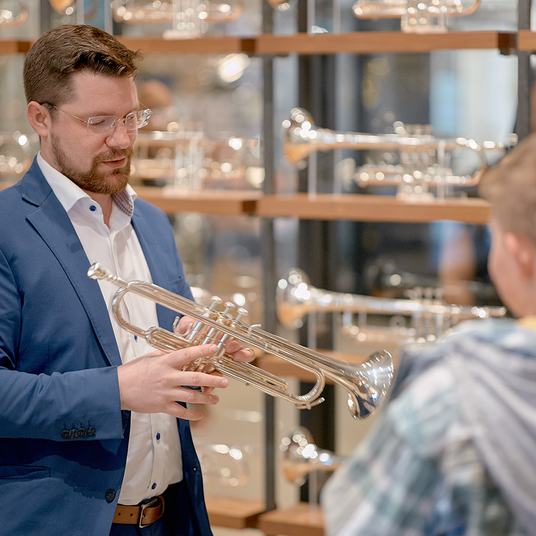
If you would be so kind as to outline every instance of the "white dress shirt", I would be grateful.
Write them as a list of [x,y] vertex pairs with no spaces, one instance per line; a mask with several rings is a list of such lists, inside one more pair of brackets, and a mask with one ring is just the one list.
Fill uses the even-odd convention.
[[[114,202],[108,227],[104,222],[101,206],[72,181],[48,164],[39,153],[37,157],[38,164],[54,193],[66,211],[82,244],[90,263],[99,262],[115,274],[126,280],[142,280],[152,282],[151,275],[141,247],[131,223],[136,195],[130,185],[121,193],[113,196]],[[171,484],[182,480],[181,448],[176,418],[165,414],[145,414],[132,412],[129,445],[124,477],[119,499],[120,504],[132,505],[160,494]],[[111,310],[112,299],[118,287],[108,281],[99,281],[100,288],[107,305],[116,340],[123,364],[154,350],[145,340],[134,336],[119,326]],[[123,311],[127,320],[143,329],[158,325],[155,303],[130,293],[125,296]]]

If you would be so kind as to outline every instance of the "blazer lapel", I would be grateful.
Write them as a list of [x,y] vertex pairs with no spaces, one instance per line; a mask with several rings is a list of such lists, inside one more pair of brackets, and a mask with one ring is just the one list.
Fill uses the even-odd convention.
[[107,359],[111,365],[120,365],[121,361],[106,305],[101,293],[98,282],[87,278],[87,272],[90,266],[89,261],[67,214],[47,183],[35,160],[33,165],[22,180],[22,194],[24,199],[30,203],[36,205],[36,209],[28,214],[27,218],[53,253],[68,277],[84,307]]

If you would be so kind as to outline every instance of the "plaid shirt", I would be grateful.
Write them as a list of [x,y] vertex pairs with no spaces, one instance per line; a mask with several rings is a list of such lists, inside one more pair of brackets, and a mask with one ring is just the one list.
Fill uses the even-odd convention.
[[[478,451],[471,439],[471,429],[460,414],[453,372],[442,360],[443,344],[437,344],[420,356],[407,356],[402,362],[392,397],[373,433],[363,441],[342,469],[336,472],[326,485],[322,495],[322,504],[326,520],[326,534],[330,536],[484,536],[524,536],[528,534],[519,523],[502,494],[491,479]],[[490,339],[507,336],[512,328],[500,332],[488,328],[484,335]],[[534,334],[526,330],[517,330],[517,334],[524,332],[534,349]],[[497,345],[502,341],[492,340]]]

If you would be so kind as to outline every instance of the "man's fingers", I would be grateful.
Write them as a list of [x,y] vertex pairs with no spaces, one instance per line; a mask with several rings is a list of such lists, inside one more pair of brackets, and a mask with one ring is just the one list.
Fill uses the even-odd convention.
[[218,350],[217,346],[213,344],[207,344],[205,345],[195,345],[178,350],[169,354],[169,363],[175,368],[181,368],[185,365],[197,359],[214,355]]
[[181,377],[181,384],[194,387],[224,388],[228,387],[228,380],[224,377],[217,374],[209,374],[191,371],[183,371]]
[[193,421],[200,421],[203,417],[203,413],[201,412],[189,409],[177,403],[174,402],[169,404],[166,413],[177,418]]
[[179,321],[175,327],[175,332],[179,334],[179,335],[183,335],[187,334],[190,330],[192,325],[193,325],[194,321],[195,320],[190,317],[186,316],[183,316]]

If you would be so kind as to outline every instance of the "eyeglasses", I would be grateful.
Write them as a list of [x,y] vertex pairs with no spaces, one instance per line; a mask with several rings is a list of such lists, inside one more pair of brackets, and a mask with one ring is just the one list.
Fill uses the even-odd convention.
[[146,109],[139,111],[130,112],[122,118],[118,118],[114,116],[99,116],[91,117],[87,120],[82,119],[50,103],[43,103],[65,113],[82,122],[86,123],[87,127],[87,133],[95,135],[108,135],[112,133],[121,121],[128,132],[134,132],[148,124],[148,122],[152,114],[152,110]]

